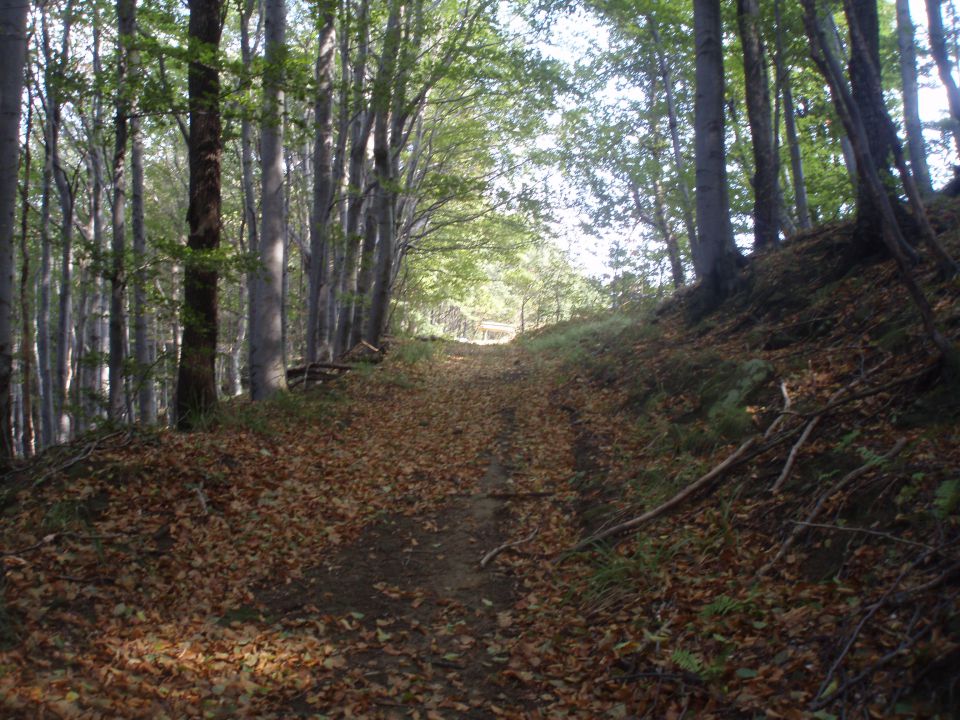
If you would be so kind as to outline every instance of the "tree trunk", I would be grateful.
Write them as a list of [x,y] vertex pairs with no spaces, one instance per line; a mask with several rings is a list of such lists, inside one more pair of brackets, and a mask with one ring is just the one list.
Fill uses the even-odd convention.
[[[147,272],[146,232],[144,204],[144,153],[141,118],[135,105],[130,122],[132,190],[131,201],[133,240],[133,250],[135,262],[134,307],[134,337],[139,421],[144,425],[153,425],[156,421],[156,404],[152,366],[151,341],[149,335],[150,318],[147,308],[146,294]],[[130,55],[130,68],[135,77],[139,72],[139,51],[132,51]]]
[[697,227],[700,252],[694,256],[707,307],[714,305],[733,291],[737,280],[738,252],[735,246],[730,218],[725,161],[724,132],[724,85],[721,17],[719,0],[694,0],[694,28],[696,52],[695,140]]
[[314,173],[313,202],[310,231],[311,245],[309,277],[308,319],[306,337],[306,356],[308,364],[329,356],[330,352],[326,346],[326,337],[321,337],[321,319],[326,310],[323,306],[329,281],[329,221],[333,191],[332,153],[333,149],[333,101],[336,39],[335,22],[335,0],[327,0],[318,11],[319,34],[316,67],[317,92],[314,111]]
[[286,388],[283,340],[283,265],[285,241],[284,203],[283,139],[285,16],[285,0],[265,0],[265,65],[263,85],[263,120],[261,128],[261,233],[259,255],[261,265],[254,278],[254,306],[250,324],[251,360],[251,397],[256,401],[266,399]]
[[[804,21],[814,60],[830,86],[833,102],[856,152],[861,181],[871,195],[871,200],[881,215],[879,222],[883,242],[896,263],[902,280],[920,314],[926,332],[944,358],[953,354],[953,348],[936,326],[933,310],[913,276],[908,259],[904,252],[906,245],[887,190],[877,169],[877,161],[871,157],[870,135],[862,118],[862,107],[845,85],[840,66],[824,36],[823,27],[819,19],[815,0],[801,0],[804,8]],[[870,84],[874,84],[873,70],[868,63],[866,79]],[[853,18],[854,38],[860,32]]]
[[776,41],[775,64],[777,75],[777,83],[783,102],[784,124],[791,166],[791,176],[798,224],[801,231],[812,227],[801,153],[796,124],[796,111],[793,99],[790,71],[783,52],[783,25],[780,13],[780,1],[775,0],[774,6],[776,30]]
[[[191,429],[216,407],[217,393],[215,370],[218,324],[218,271],[207,255],[219,248],[221,228],[221,168],[222,142],[219,98],[220,81],[217,67],[197,59],[190,62],[188,73],[190,117],[190,185],[188,254],[184,270],[184,299],[181,317],[183,332],[176,397],[175,420],[179,429]],[[189,35],[195,58],[199,58],[201,49],[210,52],[218,52],[221,36],[222,0],[190,0]]]
[[373,203],[367,203],[364,222],[364,239],[361,253],[353,321],[349,345],[350,348],[360,342],[369,315],[369,294],[372,287],[378,228],[377,217],[374,210]]
[[946,90],[952,121],[954,141],[960,155],[960,89],[953,77],[953,69],[947,47],[946,38],[943,26],[941,11],[942,0],[926,0],[931,53],[937,66],[938,73]]
[[12,423],[11,388],[13,361],[13,304],[14,268],[13,235],[17,188],[21,99],[24,79],[24,66],[26,55],[26,21],[30,4],[26,2],[7,2],[0,6],[0,48],[4,61],[0,70],[0,463],[13,458],[14,450]]
[[[860,33],[851,33],[851,51],[848,65],[852,96],[858,106],[875,171],[882,177],[889,172],[893,143],[886,121],[887,117],[882,95],[878,95],[871,81],[872,68],[880,68],[879,45],[879,23],[877,11],[877,0],[856,0],[845,4],[848,26],[857,26]],[[860,166],[862,159],[861,154],[857,152],[858,177],[856,233],[863,250],[868,252],[877,245],[882,232],[879,226],[881,214],[873,199],[868,183],[866,170]]]
[[779,237],[778,208],[778,159],[775,150],[765,49],[759,29],[760,15],[757,0],[737,0],[737,17],[743,53],[746,107],[751,131],[754,165],[753,187],[755,200],[754,207],[754,249],[759,250],[777,244]]
[[919,113],[918,78],[916,55],[915,28],[910,14],[909,0],[896,0],[898,46],[900,51],[900,69],[904,110],[904,123],[910,160],[910,166],[921,194],[925,196],[932,196],[933,190],[927,160],[926,144],[923,135],[923,127]]
[[[42,447],[48,447],[56,441],[55,396],[51,356],[51,291],[52,287],[51,230],[51,206],[53,187],[53,153],[56,143],[55,122],[52,107],[55,102],[47,89],[44,103],[47,109],[43,127],[44,143],[44,166],[42,176],[42,193],[40,227],[41,253],[38,278],[37,327],[36,339],[37,351],[37,367],[39,387],[40,442]],[[44,17],[43,24],[47,25]]]
[[108,416],[111,421],[120,421],[124,414],[124,347],[126,318],[124,305],[126,280],[124,263],[126,223],[125,213],[126,197],[126,185],[125,168],[128,137],[129,104],[128,71],[130,45],[134,31],[136,0],[117,0],[118,32],[117,61],[117,81],[113,175],[112,237],[111,250],[109,346],[109,383]]
[[[252,258],[259,250],[259,238],[254,177],[254,129],[249,112],[241,112],[241,157],[244,225],[246,230],[247,242],[245,250]],[[257,0],[245,0],[240,21],[241,53],[244,75],[248,80],[252,76],[253,50],[250,39],[249,25]],[[249,271],[247,275],[246,288],[247,292],[246,305],[247,316],[252,319],[254,311],[254,299],[255,271]]]
[[[25,135],[26,141],[23,146],[23,182],[21,188],[21,208],[20,241],[21,269],[19,293],[21,322],[20,355],[21,386],[20,409],[22,420],[20,430],[20,447],[25,458],[31,456],[35,453],[34,429],[32,419],[32,385],[31,376],[33,349],[32,318],[30,312],[30,269],[28,241],[30,198],[30,176],[32,156],[30,142],[33,120],[32,93],[27,85],[27,116],[25,126]],[[0,451],[0,459],[4,455]]]
[[651,16],[647,15],[647,21],[654,44],[660,74],[664,89],[668,115],[668,124],[670,133],[676,183],[680,191],[682,200],[682,216],[690,247],[691,255],[696,256],[699,251],[699,245],[694,217],[692,212],[693,204],[690,191],[684,170],[687,164],[684,160],[684,155],[680,139],[678,114],[675,101],[673,80],[657,27]]

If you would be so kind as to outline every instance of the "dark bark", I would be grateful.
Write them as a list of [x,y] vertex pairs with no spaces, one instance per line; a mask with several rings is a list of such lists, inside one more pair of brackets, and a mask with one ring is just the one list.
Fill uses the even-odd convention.
[[884,186],[875,160],[871,155],[870,135],[863,120],[862,108],[846,85],[839,62],[832,53],[824,35],[823,26],[819,20],[816,0],[801,0],[804,8],[804,21],[814,60],[830,86],[833,103],[853,145],[861,180],[880,214],[879,222],[882,240],[887,250],[896,262],[901,279],[919,312],[927,335],[945,358],[954,354],[951,345],[937,328],[933,311],[912,273],[910,262],[904,251],[906,245],[887,190]]
[[758,250],[777,244],[779,236],[778,209],[778,178],[779,164],[775,149],[765,48],[760,32],[760,14],[756,0],[737,0],[737,17],[742,46],[745,81],[745,96],[751,133],[754,164],[753,188],[754,192],[754,248]]
[[28,85],[27,114],[25,126],[25,136],[28,140],[24,144],[22,161],[23,165],[23,181],[21,187],[21,208],[20,241],[21,270],[19,291],[21,322],[20,355],[21,385],[21,411],[20,446],[25,457],[32,456],[36,448],[32,415],[32,384],[33,346],[32,323],[30,312],[30,260],[28,246],[28,236],[30,203],[29,182],[32,158],[30,138],[32,131],[32,95]]
[[188,256],[184,272],[184,302],[181,315],[183,332],[176,398],[176,422],[180,429],[191,429],[216,407],[217,397],[215,370],[218,322],[218,270],[208,255],[219,247],[221,230],[221,167],[222,145],[219,98],[220,90],[219,68],[205,59],[209,52],[218,50],[221,36],[222,0],[190,0],[189,31],[192,53],[188,74],[190,117],[190,186]]
[[737,285],[739,254],[735,246],[730,218],[725,161],[724,132],[724,79],[720,0],[694,0],[694,27],[696,55],[695,141],[697,226],[699,252],[694,257],[706,307],[713,306],[733,291]]

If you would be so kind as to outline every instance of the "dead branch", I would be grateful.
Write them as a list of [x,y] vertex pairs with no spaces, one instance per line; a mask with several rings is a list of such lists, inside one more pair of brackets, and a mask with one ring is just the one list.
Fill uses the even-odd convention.
[[540,528],[538,526],[534,531],[527,536],[519,540],[505,543],[486,553],[480,561],[480,567],[484,568],[501,553],[506,550],[526,543],[532,540],[538,533]]
[[769,426],[763,436],[763,440],[768,440],[783,421],[791,409],[792,401],[785,381],[781,381],[780,387],[784,400],[784,405],[780,414]]
[[118,436],[123,435],[126,431],[115,432],[96,439],[86,445],[79,454],[73,457],[64,463],[49,470],[43,475],[33,482],[33,487],[37,487],[54,475],[67,469],[89,457],[101,443]]
[[786,462],[779,476],[770,489],[771,493],[775,494],[779,492],[789,477],[800,450],[806,442],[824,415],[840,397],[853,387],[860,382],[860,378],[855,378],[852,382],[841,388],[831,395],[825,407],[809,421],[800,437],[791,449]]
[[581,541],[564,553],[562,557],[583,550],[600,541],[635,529],[660,516],[678,505],[704,487],[708,485],[732,466],[736,465],[745,454],[757,443],[759,436],[754,436],[745,442],[723,461],[709,472],[661,505],[633,519],[620,523]]
[[792,523],[804,527],[826,529],[826,530],[865,534],[908,545],[932,551],[937,549],[926,544],[898,537],[892,534],[867,528],[843,526],[839,525],[825,524],[793,520]]
[[785,540],[774,558],[763,566],[757,573],[757,577],[763,576],[781,559],[802,533],[807,525],[811,524],[819,515],[828,498],[837,493],[877,465],[883,462],[887,462],[899,454],[906,445],[906,438],[899,438],[892,449],[878,459],[872,458],[856,469],[850,472],[835,483],[824,493],[820,497],[803,522],[799,522]]

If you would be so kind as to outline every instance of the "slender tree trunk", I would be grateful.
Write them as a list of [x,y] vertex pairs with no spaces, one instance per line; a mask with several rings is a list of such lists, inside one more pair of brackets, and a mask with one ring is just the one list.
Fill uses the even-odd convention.
[[28,84],[27,115],[25,126],[25,135],[26,141],[23,146],[23,182],[21,188],[21,208],[20,241],[21,270],[19,291],[21,324],[20,353],[21,388],[20,409],[22,420],[20,430],[20,446],[25,457],[31,456],[35,453],[34,430],[32,419],[32,384],[31,377],[33,349],[32,321],[30,311],[30,269],[28,241],[30,198],[30,176],[32,156],[30,139],[32,132],[32,93]]
[[668,115],[668,123],[670,134],[676,183],[681,193],[682,205],[681,211],[685,230],[686,230],[692,256],[696,257],[699,251],[697,232],[692,209],[694,205],[684,171],[687,165],[685,161],[679,133],[679,121],[675,98],[673,78],[657,27],[651,16],[647,16],[647,21],[654,44],[660,74],[664,89]]
[[[254,129],[249,112],[242,112],[241,117],[241,156],[244,222],[247,238],[246,252],[253,256],[259,252],[259,238],[254,177]],[[249,25],[257,0],[245,0],[240,20],[241,42],[241,54],[245,79],[252,77],[253,49],[250,38]],[[246,284],[247,296],[246,301],[248,318],[252,318],[254,311],[254,288],[256,273],[252,271],[247,273]]]
[[283,138],[285,15],[285,0],[265,0],[265,62],[263,98],[264,117],[261,129],[261,168],[262,178],[260,260],[261,266],[254,280],[254,306],[251,321],[251,396],[255,401],[266,399],[286,388],[283,340],[283,266],[285,239],[284,207]]
[[136,0],[117,0],[118,32],[117,61],[117,84],[113,170],[112,240],[111,247],[109,347],[109,381],[108,418],[115,422],[120,421],[125,413],[124,383],[125,297],[126,274],[124,258],[126,246],[126,158],[128,138],[129,103],[128,70],[130,45],[134,31]]
[[948,104],[952,118],[953,134],[958,153],[960,155],[960,89],[953,77],[953,67],[948,50],[943,24],[941,10],[942,0],[926,0],[926,5],[928,20],[930,48],[942,83],[947,93]]
[[[146,293],[147,276],[146,267],[147,257],[144,200],[144,152],[141,119],[138,106],[134,104],[134,111],[130,120],[131,152],[131,204],[133,239],[133,254],[136,267],[134,281],[134,339],[139,420],[142,425],[153,425],[156,421],[156,403],[152,364],[151,340],[149,336],[150,316],[147,308]],[[133,50],[130,55],[130,65],[133,76],[137,76],[140,65],[139,51]]]
[[904,124],[907,140],[911,169],[919,190],[923,196],[931,196],[933,191],[927,160],[926,144],[923,135],[923,127],[919,112],[918,77],[916,53],[915,28],[910,14],[909,0],[896,0],[898,45],[900,52],[900,69],[904,110]]
[[190,0],[189,36],[194,51],[188,72],[190,115],[190,186],[188,255],[184,270],[184,300],[182,312],[183,332],[174,415],[177,428],[190,430],[217,406],[217,392],[215,370],[218,327],[218,269],[206,256],[219,248],[221,229],[221,174],[222,140],[219,97],[220,83],[218,66],[201,61],[201,49],[209,53],[218,51],[221,37],[222,0]]
[[42,177],[42,194],[40,223],[41,253],[38,278],[37,327],[36,341],[37,345],[37,366],[39,386],[40,439],[42,447],[48,447],[56,441],[55,396],[50,343],[52,337],[50,316],[52,280],[51,235],[51,206],[53,187],[53,151],[56,143],[54,116],[51,109],[54,102],[47,89],[45,99],[46,113],[44,124],[44,165]]
[[799,229],[806,230],[812,227],[802,159],[796,124],[796,115],[789,67],[784,56],[783,45],[783,25],[780,13],[780,0],[775,0],[774,7],[775,11],[776,39],[775,63],[777,74],[777,82],[783,103],[784,125],[790,159],[792,185]]
[[735,245],[730,217],[725,162],[724,133],[724,83],[721,17],[719,0],[694,0],[694,28],[696,53],[695,152],[697,182],[696,191],[699,256],[694,258],[708,307],[733,292],[737,282],[738,252]]
[[754,163],[753,187],[755,200],[754,207],[754,248],[758,250],[777,244],[779,237],[778,208],[778,158],[775,152],[766,54],[759,27],[760,19],[759,7],[756,0],[737,0],[737,17],[742,46],[745,78],[745,96],[751,133]]
[[311,363],[330,354],[325,337],[321,337],[322,318],[325,312],[323,305],[329,281],[329,254],[330,250],[329,221],[333,191],[332,153],[333,149],[333,101],[336,39],[335,24],[336,0],[326,0],[318,11],[319,34],[316,67],[317,92],[314,111],[314,175],[309,283],[308,316],[306,339],[306,360]]
[[369,297],[373,282],[374,260],[375,262],[378,228],[377,217],[374,210],[373,203],[365,203],[364,238],[361,253],[353,321],[350,338],[349,347],[354,346],[361,341],[364,328],[368,319]]

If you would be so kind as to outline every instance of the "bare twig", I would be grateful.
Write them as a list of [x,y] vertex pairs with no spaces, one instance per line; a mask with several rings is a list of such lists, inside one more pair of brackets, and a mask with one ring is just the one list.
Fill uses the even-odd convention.
[[538,526],[534,531],[527,536],[519,540],[505,543],[486,553],[480,561],[480,567],[484,568],[502,552],[510,548],[515,547],[530,541],[538,534],[540,528]]
[[763,436],[764,441],[769,439],[783,421],[791,409],[792,401],[785,381],[781,381],[780,387],[784,400],[783,408],[780,414],[769,426]]
[[900,438],[886,454],[877,458],[872,458],[862,465],[841,478],[822,494],[803,522],[799,522],[782,544],[775,557],[761,568],[757,573],[758,577],[765,575],[785,554],[803,531],[807,525],[811,524],[819,515],[828,498],[832,496],[877,465],[892,459],[902,451],[907,442],[905,438]]
[[823,417],[837,399],[861,381],[857,378],[850,383],[836,391],[829,399],[825,407],[818,413],[811,418],[800,437],[791,449],[786,462],[779,476],[770,489],[771,493],[775,494],[779,492],[789,477],[799,452]]
[[51,469],[34,481],[33,486],[37,487],[54,475],[67,469],[89,457],[100,444],[110,439],[122,435],[127,431],[118,431],[96,439],[89,443],[82,449],[80,453],[64,463]]

